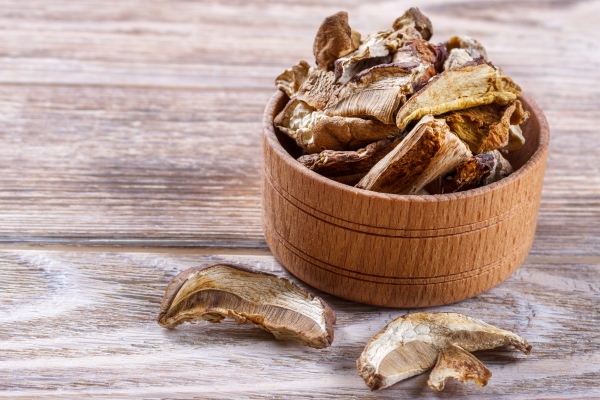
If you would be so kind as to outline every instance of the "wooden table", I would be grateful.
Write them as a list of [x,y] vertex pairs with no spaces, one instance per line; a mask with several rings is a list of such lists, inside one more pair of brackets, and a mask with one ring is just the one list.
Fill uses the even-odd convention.
[[[0,361],[0,396],[80,398],[84,396],[115,397],[292,398],[442,398],[465,395],[477,398],[600,397],[600,140],[600,1],[567,1],[499,2],[423,0],[417,4],[433,21],[436,42],[457,33],[475,36],[485,44],[492,59],[544,108],[553,133],[535,244],[525,264],[506,282],[478,297],[434,310],[462,312],[524,336],[534,347],[529,358],[507,348],[477,354],[494,374],[486,388],[450,382],[444,392],[435,395],[426,385],[427,373],[371,394],[355,370],[355,362],[367,341],[389,321],[409,311],[365,306],[321,294],[338,314],[334,346],[322,351],[274,340],[268,333],[229,321],[219,324],[197,323],[166,331],[155,322],[164,288],[172,276],[189,267],[223,262],[238,263],[290,277],[272,256],[263,239],[260,220],[261,115],[278,72],[302,59],[312,61],[312,39],[321,20],[343,7],[327,1],[189,1],[91,0],[87,1],[0,0]],[[396,16],[415,3],[395,1],[350,1],[344,2],[352,27],[364,33],[387,29]]]

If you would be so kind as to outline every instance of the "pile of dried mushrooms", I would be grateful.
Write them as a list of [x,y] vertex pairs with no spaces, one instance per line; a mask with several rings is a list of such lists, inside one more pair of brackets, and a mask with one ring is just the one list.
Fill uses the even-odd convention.
[[304,61],[288,69],[276,78],[276,86],[288,95],[290,101],[274,120],[276,127],[294,140],[305,152],[297,160],[310,169],[326,177],[367,190],[398,194],[434,194],[458,192],[490,184],[507,176],[514,171],[502,154],[522,148],[525,141],[519,126],[530,116],[518,100],[521,88],[488,60],[486,50],[477,40],[464,36],[454,36],[444,43],[436,44],[429,42],[433,32],[430,20],[416,8],[411,8],[392,23],[392,29],[363,37],[349,26],[347,12],[339,12],[325,19],[317,32],[313,47],[317,68]]

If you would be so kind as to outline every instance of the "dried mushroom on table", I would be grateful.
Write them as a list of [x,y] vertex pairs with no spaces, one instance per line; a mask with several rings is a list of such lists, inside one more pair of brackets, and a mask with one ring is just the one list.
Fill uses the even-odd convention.
[[188,321],[205,320],[216,324],[227,317],[233,318],[240,324],[251,324],[270,332],[276,339],[293,341],[311,347],[319,349],[329,347],[333,341],[333,325],[336,319],[335,313],[322,299],[300,289],[287,279],[261,272],[256,272],[244,267],[224,264],[219,264],[208,267],[191,268],[175,276],[168,285],[160,307],[158,323],[165,328],[171,328]]
[[273,122],[280,132],[293,138],[303,153],[297,160],[310,169],[328,178],[367,190],[398,194],[436,194],[457,192],[476,188],[498,181],[514,171],[504,156],[508,152],[518,150],[526,143],[520,126],[529,116],[520,103],[521,88],[488,60],[488,55],[481,42],[466,36],[454,36],[443,43],[432,43],[433,28],[430,20],[417,8],[411,8],[393,22],[389,29],[369,35],[362,35],[350,27],[347,13],[343,11],[326,18],[319,28],[313,45],[316,67],[302,60],[276,78],[276,86],[289,97],[288,103]]
[[485,386],[492,374],[471,352],[479,350],[488,350],[503,346],[512,346],[526,354],[530,353],[531,347],[526,340],[511,332],[497,328],[480,320],[456,313],[423,313],[406,314],[392,321],[369,341],[357,362],[357,368],[366,385],[373,390],[383,389],[400,381],[419,374],[433,368],[429,376],[428,385],[437,392],[443,390],[447,379],[452,378],[464,383],[472,380],[479,386]]

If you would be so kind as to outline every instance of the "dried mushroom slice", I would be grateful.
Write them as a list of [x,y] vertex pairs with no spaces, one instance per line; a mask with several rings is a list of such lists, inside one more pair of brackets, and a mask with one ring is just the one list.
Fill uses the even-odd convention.
[[520,100],[517,100],[506,105],[495,103],[454,111],[440,116],[446,120],[453,132],[457,134],[469,147],[472,152],[477,154],[506,147],[509,143],[509,128],[511,124],[520,124],[529,114],[523,111]]
[[290,97],[294,97],[302,84],[308,76],[311,69],[310,65],[305,61],[300,61],[298,64],[287,69],[275,79],[276,86]]
[[333,94],[324,111],[328,116],[372,117],[386,124],[393,124],[396,111],[405,100],[407,95],[413,92],[413,84],[417,79],[419,75],[426,67],[418,63],[399,63],[395,64],[386,64],[375,66],[356,75]]
[[431,22],[417,7],[411,7],[400,17],[395,20],[392,26],[395,31],[399,31],[413,37],[417,37],[416,32],[421,39],[429,40],[433,34],[433,30]]
[[311,69],[304,81],[297,91],[296,98],[304,102],[318,110],[323,110],[327,104],[333,93],[341,86],[335,82],[335,76],[333,72],[319,69]]
[[465,49],[455,48],[450,50],[447,58],[444,63],[443,70],[451,70],[458,69],[462,68],[465,64],[469,63],[474,60]]
[[326,18],[321,25],[314,40],[313,51],[319,69],[332,70],[337,59],[357,49],[360,43],[360,33],[352,30],[348,23],[348,13],[344,11],[339,12]]
[[487,60],[487,53],[485,49],[481,43],[475,39],[467,36],[452,36],[446,43],[446,48],[449,53],[454,49],[464,49],[473,59],[482,58]]
[[475,358],[467,353],[479,350],[484,350],[511,345],[528,355],[531,347],[526,340],[509,331],[502,330],[477,319],[454,313],[423,313],[405,315],[393,321],[371,339],[357,361],[357,368],[365,383],[373,390],[385,388],[405,379],[433,368],[428,383],[434,390],[443,390],[447,378],[454,378],[464,382],[471,380],[482,386],[486,385],[491,373]]
[[393,31],[390,30],[371,35],[366,38],[355,51],[335,61],[334,68],[336,81],[342,84],[346,83],[355,75],[361,71],[377,65],[387,63],[391,60],[390,47],[388,38]]
[[315,153],[327,150],[334,150],[338,151],[355,150],[382,139],[397,136],[399,135],[399,131],[395,125],[384,124],[375,120],[367,120],[359,118],[345,117],[334,117],[324,116],[317,122],[311,130],[306,130],[296,138],[297,144],[304,148],[308,153]]
[[485,176],[489,175],[492,170],[496,167],[496,161],[494,157],[491,153],[485,153],[481,154],[477,154],[470,159],[458,165],[455,172],[445,177],[442,186],[442,193],[452,193],[476,188],[480,186]]
[[490,153],[494,159],[494,164],[492,169],[488,175],[483,178],[482,182],[482,186],[488,185],[495,182],[500,180],[508,176],[514,172],[514,170],[508,160],[507,161],[499,151],[495,150],[490,152]]
[[481,387],[486,386],[488,381],[492,375],[488,368],[474,356],[457,345],[452,345],[440,351],[437,362],[429,376],[428,384],[433,390],[440,391],[444,389],[446,381],[450,378],[458,380],[463,384],[473,380],[475,384]]
[[431,116],[425,116],[412,130],[394,149],[376,164],[356,186],[363,189],[386,193],[403,194],[416,194],[428,184],[439,176],[449,172],[462,162],[467,160],[473,155],[461,140],[451,132],[444,120],[435,119]]
[[312,130],[319,120],[324,116],[323,112],[317,110],[306,103],[296,98],[292,98],[280,113],[275,117],[274,122],[276,127],[287,135],[296,140],[301,135],[312,136]]
[[294,97],[286,106],[279,115],[275,118],[274,122],[278,129],[294,139],[299,146],[303,148],[309,153],[317,153],[327,149],[339,151],[356,150],[373,142],[390,137],[398,136],[400,132],[395,125],[384,124],[378,121],[347,117],[329,117],[302,101]]
[[514,151],[520,149],[525,143],[525,139],[523,135],[522,131],[519,125],[510,125],[509,130],[509,137],[508,144],[502,149],[508,151]]
[[166,328],[172,328],[186,321],[206,320],[210,322],[218,322],[227,317],[233,318],[240,324],[247,322],[270,332],[279,340],[290,340],[315,348],[326,348],[332,343],[335,314],[323,300],[299,289],[289,280],[271,274],[255,272],[238,266],[219,264],[206,268],[191,268],[179,274],[170,281],[163,298],[158,319],[159,324]]
[[515,100],[521,93],[520,87],[509,78],[498,74],[496,70],[484,61],[479,59],[459,69],[446,71],[436,76],[424,87],[412,96],[399,110],[396,116],[396,123],[399,129],[403,130],[411,121],[419,119],[428,114],[438,115],[452,111],[494,103],[507,104]]
[[413,84],[413,89],[418,90],[428,82],[433,76],[442,71],[444,61],[447,55],[446,51],[443,45],[434,45],[427,41],[422,39],[411,39],[405,41],[403,46],[395,52],[392,59],[392,63],[418,63],[426,67],[419,73]]
[[361,149],[354,151],[339,151],[325,150],[318,154],[313,154],[301,156],[298,161],[308,168],[322,175],[330,177],[352,177],[343,179],[344,183],[354,180],[359,175],[364,174],[368,171],[380,160],[400,142],[401,138],[388,138],[372,143]]

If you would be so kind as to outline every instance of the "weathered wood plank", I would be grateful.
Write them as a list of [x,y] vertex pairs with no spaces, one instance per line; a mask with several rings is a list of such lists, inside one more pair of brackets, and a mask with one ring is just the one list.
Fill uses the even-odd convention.
[[[271,256],[207,255],[183,255],[148,253],[122,253],[27,251],[0,251],[0,280],[4,282],[0,297],[0,394],[13,398],[38,395],[76,398],[84,394],[111,397],[196,396],[208,398],[254,397],[289,398],[293,396],[326,398],[445,398],[463,394],[485,399],[508,395],[512,398],[583,396],[600,395],[597,380],[600,373],[600,344],[597,331],[600,315],[598,310],[600,257],[566,260],[559,257],[532,256],[513,277],[487,293],[454,305],[430,309],[465,313],[522,335],[534,346],[529,358],[507,348],[481,352],[477,356],[492,370],[493,376],[486,388],[450,382],[444,392],[435,395],[426,385],[427,374],[412,378],[375,394],[370,392],[356,372],[355,362],[367,341],[386,324],[407,311],[360,305],[320,293],[338,314],[334,344],[326,350],[315,350],[291,343],[276,341],[269,333],[227,320],[220,324],[199,323],[183,325],[171,331],[161,328],[155,321],[163,292],[170,278],[185,268],[222,262],[239,263],[280,275],[290,277]],[[293,278],[302,287],[311,290]]]
[[[172,3],[128,1],[120,2],[64,2],[56,5],[40,1],[0,2],[0,158],[0,243],[22,243],[169,246],[217,246],[265,248],[260,225],[259,203],[260,151],[260,116],[272,89],[273,76],[301,58],[311,60],[311,40],[322,17],[336,10],[338,5],[315,3],[234,2],[204,3],[181,1]],[[600,237],[600,217],[600,144],[595,138],[599,122],[600,82],[596,71],[600,64],[595,18],[600,9],[599,2],[561,1],[538,3],[457,2],[449,3],[429,0],[418,5],[432,18],[439,41],[455,33],[473,34],[487,46],[493,61],[519,82],[540,104],[549,118],[553,137],[534,253],[560,252],[597,254]],[[378,2],[376,6],[353,1],[346,4],[353,26],[365,33],[383,28],[410,3]]]

